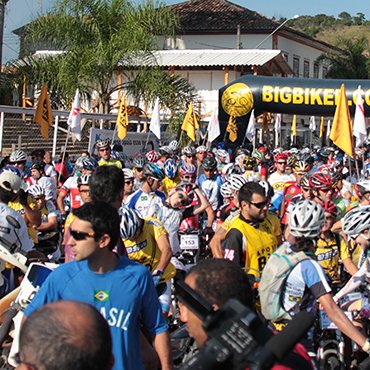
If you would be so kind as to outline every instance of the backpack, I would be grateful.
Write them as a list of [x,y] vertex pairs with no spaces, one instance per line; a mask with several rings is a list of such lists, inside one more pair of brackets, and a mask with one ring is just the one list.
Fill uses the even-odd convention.
[[288,250],[290,243],[285,242],[270,256],[263,270],[259,286],[259,294],[262,312],[263,316],[268,320],[275,322],[277,322],[285,319],[288,320],[292,319],[288,312],[283,309],[281,294],[286,280],[293,268],[302,261],[310,258],[303,252],[295,252]]

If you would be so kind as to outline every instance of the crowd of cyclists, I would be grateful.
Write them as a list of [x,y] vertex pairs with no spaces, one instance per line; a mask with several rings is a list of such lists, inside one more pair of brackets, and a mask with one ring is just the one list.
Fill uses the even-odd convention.
[[[116,247],[116,252],[146,266],[151,272],[158,294],[163,314],[167,318],[171,313],[171,281],[179,270],[186,270],[179,258],[182,251],[179,233],[197,229],[208,242],[208,258],[223,258],[232,261],[249,275],[257,285],[271,256],[282,243],[288,243],[293,251],[303,250],[311,259],[294,267],[286,281],[282,293],[282,307],[292,317],[301,310],[314,311],[319,302],[339,328],[366,352],[370,352],[366,329],[362,325],[362,333],[346,318],[336,304],[343,296],[357,288],[359,279],[366,283],[368,266],[367,253],[370,242],[370,145],[357,150],[355,159],[351,159],[332,147],[307,146],[302,148],[270,148],[264,145],[254,148],[239,148],[232,152],[221,145],[211,148],[201,145],[180,147],[176,140],[155,150],[140,154],[130,159],[115,150],[109,138],[95,142],[97,155],[84,153],[73,162],[67,157],[54,163],[49,152],[37,150],[29,154],[22,150],[16,150],[1,162],[0,173],[11,172],[23,179],[21,191],[7,204],[23,217],[36,249],[56,261],[66,263],[76,258],[70,245],[70,226],[75,217],[72,211],[92,201],[90,192],[92,175],[102,166],[117,167],[124,175],[124,185],[119,204],[114,207],[119,209],[121,237]],[[308,352],[312,351],[312,336],[307,335],[305,343]],[[275,330],[281,330],[286,324],[286,319],[274,323]],[[257,296],[256,307],[264,309]]]

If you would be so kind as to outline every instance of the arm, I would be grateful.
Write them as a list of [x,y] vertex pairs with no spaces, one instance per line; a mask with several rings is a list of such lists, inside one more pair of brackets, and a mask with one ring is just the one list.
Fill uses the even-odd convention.
[[230,260],[234,262],[239,266],[243,268],[245,267],[245,261],[243,261],[243,253],[242,249],[243,243],[243,234],[239,230],[235,228],[231,228],[228,232],[225,238],[224,245],[225,255],[224,253],[224,258]]
[[40,223],[42,224],[36,228],[39,231],[46,231],[50,230],[52,231],[57,229],[57,217],[54,215],[49,215],[48,220],[48,221],[44,223]]
[[364,335],[360,333],[360,332],[352,323],[347,317],[341,309],[337,306],[332,297],[331,293],[327,293],[322,296],[318,299],[320,304],[321,304],[327,313],[329,318],[333,321],[341,332],[346,335],[361,347],[365,346],[366,339]]
[[168,332],[167,331],[161,333],[154,336],[154,345],[160,361],[162,370],[169,370],[173,369],[173,363],[171,353],[171,349]]
[[40,226],[41,222],[41,214],[39,210],[37,209],[32,209],[27,202],[26,204],[22,204],[25,214],[28,220],[32,225],[37,227]]
[[212,227],[215,217],[214,211],[210,205],[209,204],[205,210],[205,211],[207,215],[207,227]]
[[57,199],[57,206],[59,210],[62,214],[66,214],[64,207],[64,203],[63,201],[67,194],[67,193],[63,192],[65,191],[60,190]]
[[169,240],[167,234],[163,234],[165,235],[162,235],[156,240],[158,248],[160,249],[161,253],[160,261],[159,262],[156,268],[156,269],[164,271],[168,265],[170,261],[173,254],[170,245]]
[[343,260],[342,261],[342,262],[344,266],[349,273],[352,276],[356,274],[358,270],[357,266],[354,264],[351,258],[347,258]]
[[[207,207],[211,208],[209,203],[204,196],[198,187],[197,186],[194,190],[194,191],[197,196],[200,203],[198,207],[194,210],[194,215],[197,215],[204,211],[206,211]],[[209,218],[208,214],[207,212],[207,215]]]
[[222,241],[225,239],[226,235],[226,230],[221,226],[220,226],[217,231],[216,231],[209,244],[212,252],[213,258],[224,258],[224,252],[222,248]]

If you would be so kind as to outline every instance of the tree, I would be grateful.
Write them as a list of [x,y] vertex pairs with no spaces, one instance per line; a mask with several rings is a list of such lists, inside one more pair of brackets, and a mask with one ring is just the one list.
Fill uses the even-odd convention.
[[329,64],[329,70],[327,76],[328,78],[341,79],[369,79],[370,71],[370,61],[368,57],[368,41],[366,37],[362,37],[357,39],[347,39],[339,38],[337,44],[340,48],[337,53],[329,53],[321,55],[318,59],[319,62],[323,61]]
[[357,25],[363,25],[365,23],[366,19],[364,13],[358,12],[353,18],[353,22]]
[[347,12],[344,11],[342,12],[338,15],[338,18],[341,20],[346,24],[349,25],[352,23],[352,19],[351,15]]
[[[45,43],[62,52],[52,56],[30,56],[17,65],[20,74],[24,73],[33,83],[47,82],[54,94],[67,98],[72,98],[77,87],[89,97],[95,92],[98,98],[99,112],[108,113],[110,109],[110,97],[113,92],[126,86],[129,77],[124,66],[137,65],[137,60],[150,60],[153,64],[152,50],[159,48],[157,35],[170,36],[175,35],[178,25],[177,19],[169,7],[162,4],[156,4],[149,0],[145,3],[135,6],[128,0],[59,0],[55,8],[45,16],[36,19],[26,29],[27,41],[36,44]],[[152,77],[146,80],[142,78],[138,80],[149,90],[153,90],[158,86],[163,85],[164,74],[159,72],[154,66],[151,70],[138,69],[137,76],[144,72]],[[112,83],[119,70],[127,76],[123,78],[125,82],[120,85]],[[161,81],[152,82],[155,75]]]

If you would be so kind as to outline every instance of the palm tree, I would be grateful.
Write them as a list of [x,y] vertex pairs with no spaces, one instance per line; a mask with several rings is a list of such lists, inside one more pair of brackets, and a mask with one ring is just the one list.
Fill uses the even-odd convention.
[[[110,97],[113,92],[126,86],[139,97],[151,100],[155,100],[155,95],[160,96],[162,101],[168,100],[168,88],[163,89],[169,78],[157,68],[145,69],[139,68],[133,81],[123,66],[138,65],[137,60],[153,59],[151,51],[158,48],[158,35],[171,36],[175,34],[179,23],[170,8],[162,4],[156,4],[149,0],[145,3],[135,6],[128,0],[60,0],[50,13],[37,19],[27,26],[26,33],[28,42],[35,44],[46,44],[62,52],[51,57],[29,56],[21,63],[17,64],[20,73],[25,74],[31,82],[39,84],[43,81],[49,85],[55,95],[72,98],[77,87],[88,96],[96,92],[98,99],[99,112],[108,113],[110,109]],[[121,85],[113,82],[119,70],[126,74]],[[188,83],[181,97],[188,97],[191,89]],[[133,88],[132,81],[141,82],[141,87]],[[145,72],[146,78],[142,77]]]
[[318,61],[324,61],[329,63],[329,70],[327,76],[328,78],[341,79],[368,79],[370,71],[370,61],[368,55],[368,41],[366,37],[362,37],[357,39],[344,39],[342,38],[338,40],[337,45],[340,49],[337,53],[330,53],[321,55],[318,59]]

